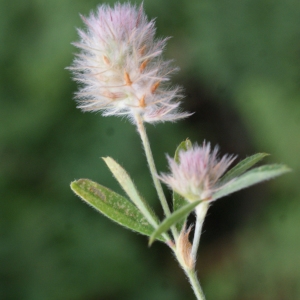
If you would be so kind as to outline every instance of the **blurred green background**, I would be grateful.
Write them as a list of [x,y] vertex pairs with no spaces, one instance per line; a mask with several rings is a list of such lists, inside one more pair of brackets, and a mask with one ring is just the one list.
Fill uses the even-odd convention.
[[[71,192],[69,185],[72,180],[87,177],[122,193],[100,157],[110,155],[130,172],[142,194],[162,216],[145,164],[145,160],[135,128],[126,119],[104,118],[100,114],[82,113],[77,108],[72,96],[77,88],[65,66],[70,66],[76,50],[70,43],[78,39],[75,27],[83,27],[79,14],[86,15],[103,2],[93,0],[9,1],[1,0],[0,5],[0,102],[0,192],[0,299],[44,300],[107,300],[123,299],[138,300],[166,300],[195,299],[188,283],[168,249],[158,242],[148,249],[146,238],[125,230],[102,216],[83,203]],[[197,266],[199,276],[208,300],[300,299],[300,206],[299,202],[300,136],[300,2],[295,0],[188,0],[144,0],[144,7],[149,18],[157,18],[158,36],[172,36],[164,56],[173,60],[182,69],[174,78],[174,82],[184,86],[186,97],[182,108],[196,113],[188,119],[174,124],[161,124],[147,127],[158,169],[166,172],[165,152],[172,155],[177,145],[187,137],[201,144],[204,139],[220,145],[222,153],[234,153],[243,158],[256,152],[265,152],[273,154],[265,161],[287,163],[294,171],[290,174],[237,193],[213,204],[205,223]]]

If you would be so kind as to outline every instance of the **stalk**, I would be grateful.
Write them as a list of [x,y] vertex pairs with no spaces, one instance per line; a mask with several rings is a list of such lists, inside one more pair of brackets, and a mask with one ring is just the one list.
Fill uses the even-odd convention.
[[[135,117],[138,132],[139,132],[141,138],[145,153],[148,164],[154,185],[155,187],[165,215],[166,217],[170,216],[171,213],[167,202],[160,182],[157,176],[157,172],[152,153],[149,141],[143,121],[140,115],[136,114]],[[178,237],[178,233],[176,227],[172,225],[171,229],[173,236],[175,240],[176,241]]]
[[196,208],[196,224],[193,241],[191,255],[195,262],[196,260],[196,258],[201,236],[203,224],[209,205],[207,201],[202,201]]
[[205,296],[202,289],[199,281],[196,274],[195,270],[194,269],[192,270],[185,270],[185,272],[189,280],[196,297],[197,297],[197,300],[205,300]]

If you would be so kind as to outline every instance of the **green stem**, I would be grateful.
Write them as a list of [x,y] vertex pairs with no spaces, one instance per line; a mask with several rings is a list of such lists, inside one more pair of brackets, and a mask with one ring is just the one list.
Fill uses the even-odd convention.
[[[141,138],[146,156],[152,179],[162,206],[166,217],[170,216],[171,213],[167,202],[160,182],[157,176],[157,172],[149,142],[144,125],[143,121],[139,114],[135,116],[137,128]],[[178,233],[176,227],[172,225],[171,230],[175,240],[176,241],[178,237]]]
[[183,240],[179,237],[177,241],[176,248],[174,249],[173,250],[176,257],[180,265],[183,269],[185,273],[188,278],[197,300],[205,300],[205,297],[195,271],[195,264],[196,260],[192,257],[191,256],[190,246]]
[[194,269],[190,270],[185,270],[187,276],[189,280],[193,290],[197,298],[197,300],[205,300],[205,296],[203,292],[199,281],[197,277],[196,273]]
[[203,223],[208,209],[209,205],[207,201],[202,201],[196,208],[196,224],[193,241],[191,255],[195,262],[196,260],[196,258],[200,240],[200,238],[202,230]]

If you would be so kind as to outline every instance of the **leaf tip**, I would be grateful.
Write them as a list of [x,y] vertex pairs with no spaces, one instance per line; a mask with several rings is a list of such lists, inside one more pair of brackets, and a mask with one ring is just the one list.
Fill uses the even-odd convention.
[[293,169],[286,165],[282,165],[283,169],[283,173],[292,172],[293,170]]
[[118,165],[114,159],[108,156],[106,157],[102,157],[102,158],[110,170],[112,167],[118,166]]
[[185,143],[186,150],[188,150],[192,148],[192,143],[190,139],[188,138],[186,138]]
[[269,156],[271,155],[269,153],[261,152],[263,153],[258,153],[260,154],[264,157]]
[[78,180],[75,180],[71,182],[70,185],[71,190],[75,192],[76,187],[78,182]]
[[148,246],[149,247],[151,247],[153,243],[155,240],[153,237],[153,235],[151,235],[149,239]]

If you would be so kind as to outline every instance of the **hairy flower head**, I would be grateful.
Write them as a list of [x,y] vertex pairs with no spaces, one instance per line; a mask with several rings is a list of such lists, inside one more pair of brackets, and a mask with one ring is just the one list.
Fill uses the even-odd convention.
[[83,85],[76,95],[80,108],[84,111],[103,111],[103,116],[116,115],[124,115],[133,120],[137,114],[145,121],[151,123],[155,122],[170,121],[189,116],[189,113],[178,113],[180,93],[180,87],[168,87],[169,75],[175,70],[170,67],[169,61],[162,60],[162,53],[167,39],[155,40],[155,24],[153,20],[148,21],[141,6],[137,8],[129,4],[122,4],[118,3],[112,8],[106,5],[99,6],[96,14],[92,13],[88,18],[81,17],[87,26],[87,31],[78,30],[81,39],[79,43],[73,44],[81,50],[70,69],[75,73],[75,79]]
[[235,158],[231,156],[226,155],[221,158],[218,158],[218,146],[211,150],[210,143],[206,144],[205,141],[202,146],[195,145],[190,149],[186,151],[179,151],[179,164],[173,159],[168,156],[169,167],[171,172],[170,174],[161,174],[160,179],[168,185],[172,189],[181,195],[190,202],[197,200],[210,200],[214,192],[217,191],[220,187],[218,183],[219,178],[223,175]]

